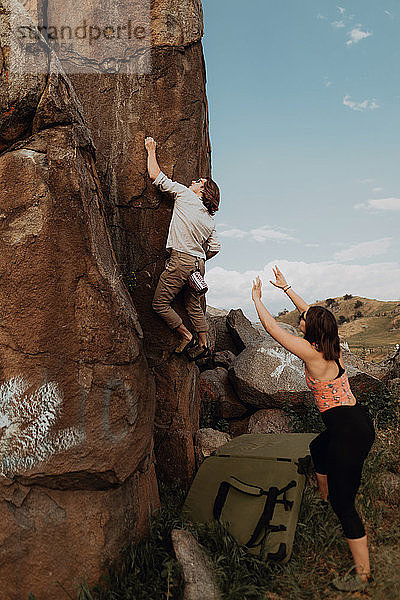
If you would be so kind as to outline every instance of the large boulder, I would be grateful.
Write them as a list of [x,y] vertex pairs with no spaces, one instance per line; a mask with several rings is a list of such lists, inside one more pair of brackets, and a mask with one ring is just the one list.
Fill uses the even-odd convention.
[[262,340],[258,343],[253,343],[237,356],[229,370],[229,377],[241,401],[260,408],[280,408],[288,402],[296,404],[302,404],[307,400],[311,400],[311,394],[305,383],[304,374],[304,368],[301,360],[280,346],[270,346]]
[[216,315],[210,314],[209,317],[213,323],[216,334],[215,347],[215,352],[228,351],[232,352],[234,355],[238,355],[242,351],[238,347],[234,341],[230,332],[227,325],[226,315]]
[[[259,408],[280,408],[289,403],[296,406],[312,401],[312,395],[305,382],[303,361],[279,345],[271,346],[263,340],[259,343],[254,342],[236,357],[229,370],[229,377],[241,401]],[[364,394],[381,386],[381,381],[350,365],[347,365],[347,372],[353,392],[361,398]]]
[[244,315],[241,309],[232,309],[226,317],[226,322],[227,328],[231,335],[237,348],[241,351],[252,343],[260,341],[262,338],[261,334]]
[[[150,30],[137,52],[126,52],[119,73],[88,73],[86,57],[82,61],[81,73],[74,69],[70,76],[85,113],[96,146],[97,166],[105,197],[105,210],[115,252],[125,278],[135,281],[131,292],[144,334],[145,353],[155,376],[157,401],[155,427],[156,468],[160,478],[188,483],[193,475],[195,466],[193,436],[198,426],[198,399],[194,390],[198,374],[197,367],[186,358],[173,356],[173,349],[179,339],[152,310],[151,303],[159,277],[165,265],[165,246],[172,209],[172,197],[158,191],[147,176],[144,140],[148,134],[157,140],[158,158],[164,173],[189,186],[191,180],[211,173],[205,70],[201,41],[203,30],[201,0],[155,0],[151,3]],[[112,4],[112,23],[127,23],[132,17],[132,3],[121,2]],[[79,6],[80,14],[90,24],[99,20],[99,0],[89,0]],[[48,2],[46,15],[49,23],[59,18],[59,6]],[[65,0],[62,4],[62,15],[74,14],[77,0]],[[188,326],[180,298],[176,304]],[[136,58],[140,55],[145,60],[142,72]]]
[[[29,54],[12,25],[30,22],[22,7],[13,0],[0,2],[0,34],[2,69],[0,92],[3,110],[0,127],[3,150],[0,159],[1,226],[0,231],[1,316],[0,343],[1,374],[0,387],[0,514],[2,529],[0,544],[1,598],[20,600],[32,593],[43,600],[60,597],[60,584],[72,598],[83,577],[93,583],[127,543],[139,539],[147,530],[151,514],[159,502],[153,460],[153,428],[155,405],[155,384],[143,351],[142,328],[116,262],[104,215],[104,203],[94,162],[94,150],[91,136],[82,116],[82,108],[54,53],[50,53],[43,38],[30,42]],[[31,52],[45,63],[50,73],[31,75]]]

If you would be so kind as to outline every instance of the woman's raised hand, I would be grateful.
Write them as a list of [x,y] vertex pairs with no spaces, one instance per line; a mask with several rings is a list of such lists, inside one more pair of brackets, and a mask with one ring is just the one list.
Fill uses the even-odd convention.
[[284,276],[276,265],[273,269],[273,272],[275,276],[276,280],[274,283],[271,279],[270,283],[276,287],[280,288],[284,288],[288,285],[286,280]]
[[262,282],[259,277],[260,276],[257,276],[255,282],[253,279],[252,296],[253,301],[255,301],[261,299],[262,293],[261,289],[262,287]]

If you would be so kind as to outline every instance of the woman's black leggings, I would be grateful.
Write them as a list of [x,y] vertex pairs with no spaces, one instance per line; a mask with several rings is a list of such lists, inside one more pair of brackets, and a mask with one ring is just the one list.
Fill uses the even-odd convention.
[[326,429],[311,442],[310,449],[316,472],[327,476],[330,503],[341,523],[346,539],[357,539],[365,536],[365,530],[362,522],[355,508],[355,499],[360,483],[363,464],[373,443],[375,436],[373,424],[367,412],[363,406],[357,404],[353,406],[340,406],[329,409],[321,413]]

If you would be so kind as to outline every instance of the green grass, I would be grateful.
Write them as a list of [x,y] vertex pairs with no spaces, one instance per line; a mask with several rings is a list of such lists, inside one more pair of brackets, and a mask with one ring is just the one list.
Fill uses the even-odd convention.
[[358,333],[348,337],[346,339],[350,346],[364,346],[368,347],[381,346],[389,346],[400,342],[400,329],[392,330],[393,317],[369,317],[367,322],[368,328],[364,329]]

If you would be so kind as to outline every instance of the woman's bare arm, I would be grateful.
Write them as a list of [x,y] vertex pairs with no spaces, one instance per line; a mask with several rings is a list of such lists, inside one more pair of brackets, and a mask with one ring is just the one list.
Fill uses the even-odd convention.
[[261,301],[261,288],[262,284],[260,278],[257,277],[255,283],[253,281],[252,296],[257,313],[264,328],[274,339],[286,349],[305,361],[309,360],[314,356],[314,352],[310,343],[302,338],[296,336],[289,333],[280,327],[274,318]]
[[284,276],[276,265],[273,270],[276,280],[274,283],[271,279],[270,282],[274,286],[284,290],[285,292],[299,311],[301,313],[304,311],[308,310],[309,306],[289,285],[286,280]]

